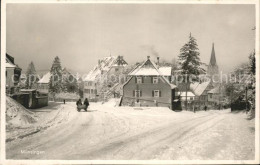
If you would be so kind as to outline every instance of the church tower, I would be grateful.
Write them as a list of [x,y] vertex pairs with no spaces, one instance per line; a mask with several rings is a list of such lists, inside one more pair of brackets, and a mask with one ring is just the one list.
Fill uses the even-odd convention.
[[214,47],[214,43],[213,42],[211,56],[209,65],[208,66],[207,71],[207,75],[211,76],[216,75],[220,74],[219,73],[218,65],[217,64],[216,60]]

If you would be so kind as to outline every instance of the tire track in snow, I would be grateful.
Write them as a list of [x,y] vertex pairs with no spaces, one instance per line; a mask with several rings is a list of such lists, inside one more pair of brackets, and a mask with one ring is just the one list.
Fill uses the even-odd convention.
[[[129,151],[132,149],[129,147],[135,148],[134,153],[133,151],[131,155],[132,155],[136,152],[140,153],[138,148],[136,149],[137,144],[135,143],[142,140],[148,137],[154,136],[155,135],[159,135],[159,136],[163,135],[162,133],[169,131],[169,127],[174,127],[174,122],[171,123],[163,126],[161,126],[156,128],[145,132],[134,136],[113,141],[112,141],[108,144],[102,144],[99,146],[95,146],[95,148],[91,148],[87,151],[89,152],[83,155],[87,156],[86,159],[91,159],[95,158],[100,159],[105,159],[109,157],[108,159],[115,159],[108,156],[111,155],[122,157],[119,155],[121,154],[123,149],[127,149],[124,151],[128,152],[126,154],[129,159],[129,157],[131,158],[133,156],[129,156]],[[202,118],[206,118],[213,115],[205,115],[190,120],[188,121],[180,122],[186,124],[192,122],[199,120],[199,124],[202,124],[206,121],[201,121]],[[98,155],[103,155],[105,156],[98,157]],[[123,156],[122,158],[126,159],[126,156]],[[208,119],[206,120],[211,120],[212,118]]]
[[[193,130],[197,127],[204,124],[206,122],[211,120],[215,118],[217,116],[211,117],[210,115],[211,118],[201,121],[201,118],[199,121],[195,120],[191,120],[186,123],[183,124],[183,126],[182,126],[176,130],[172,130],[172,125],[170,125],[167,127],[166,127],[161,131],[156,132],[151,134],[152,135],[147,135],[152,137],[151,140],[153,142],[143,145],[143,142],[145,138],[146,137],[139,139],[139,147],[136,147],[138,151],[138,154],[135,153],[137,152],[132,152],[133,154],[128,158],[132,159],[134,158],[135,160],[138,156],[138,159],[152,159],[152,155],[153,157],[158,151],[166,149],[165,148],[165,144],[168,145],[170,145],[177,140],[181,139],[184,136]],[[155,136],[159,136],[156,141],[156,139]],[[164,134],[165,134],[163,137],[159,137]],[[140,157],[143,155],[145,155],[145,157]],[[128,147],[124,147],[125,149]],[[189,125],[184,125],[186,124],[188,124]]]

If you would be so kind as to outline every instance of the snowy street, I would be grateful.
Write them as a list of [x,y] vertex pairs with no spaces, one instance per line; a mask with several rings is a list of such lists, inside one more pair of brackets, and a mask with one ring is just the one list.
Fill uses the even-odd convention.
[[[230,110],[220,110],[200,111],[196,113],[186,111],[178,112],[174,112],[166,108],[126,107],[114,107],[109,104],[90,103],[89,112],[77,112],[75,103],[67,103],[65,104],[50,104],[54,112],[44,112],[50,107],[46,107],[37,113],[43,116],[35,125],[40,130],[34,134],[13,140],[6,143],[6,151],[7,159],[64,159],[68,160],[107,159],[141,160],[156,159],[188,159],[235,160],[243,160],[254,159],[254,120],[246,120],[246,114],[242,112],[236,113],[231,113]],[[45,122],[44,117],[52,120]]]

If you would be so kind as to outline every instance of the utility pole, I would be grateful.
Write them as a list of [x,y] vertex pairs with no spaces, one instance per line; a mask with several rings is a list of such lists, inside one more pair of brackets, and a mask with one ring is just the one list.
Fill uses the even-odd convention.
[[247,92],[248,88],[246,84],[245,97],[246,95],[246,114],[248,111],[248,109],[247,106],[248,108],[247,103],[248,103]]
[[188,82],[187,76],[187,70],[186,73],[186,81],[185,79],[186,83],[186,98],[185,102],[186,112],[188,109],[187,96],[188,84],[187,80]]
[[187,88],[188,85],[186,81],[186,93],[185,102],[185,106],[186,112],[188,110],[187,99],[187,94],[188,86]]
[[232,102],[233,90],[233,83],[232,85],[230,97],[230,106],[232,112]]
[[219,111],[221,108],[221,102],[220,104],[221,100],[221,84],[220,82],[219,89]]

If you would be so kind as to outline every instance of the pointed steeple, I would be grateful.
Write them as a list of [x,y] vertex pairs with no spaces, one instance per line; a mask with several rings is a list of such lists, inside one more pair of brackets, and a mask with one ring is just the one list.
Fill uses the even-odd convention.
[[211,54],[210,63],[209,65],[213,66],[217,65],[215,54],[214,46],[214,42],[212,45],[212,50]]

